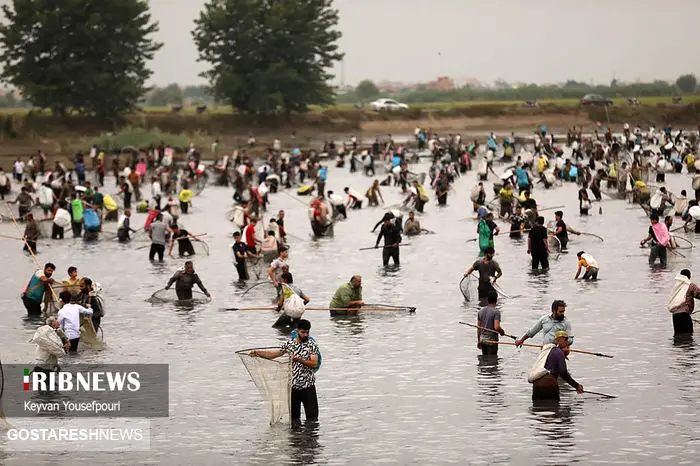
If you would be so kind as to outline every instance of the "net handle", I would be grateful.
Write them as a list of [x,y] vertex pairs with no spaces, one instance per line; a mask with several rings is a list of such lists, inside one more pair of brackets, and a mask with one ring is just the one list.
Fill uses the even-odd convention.
[[278,350],[281,348],[277,347],[251,347],[253,348],[249,348],[235,351],[236,354],[244,354],[251,351],[256,350]]

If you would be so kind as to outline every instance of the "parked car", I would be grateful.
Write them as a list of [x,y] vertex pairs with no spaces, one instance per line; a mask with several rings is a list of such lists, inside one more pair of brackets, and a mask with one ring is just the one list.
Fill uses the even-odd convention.
[[594,94],[586,94],[581,100],[581,104],[584,105],[605,106],[609,106],[613,105],[612,99],[606,98],[602,96]]
[[370,104],[371,108],[376,111],[387,110],[405,110],[409,108],[406,104],[398,102],[392,99],[381,98],[375,101]]

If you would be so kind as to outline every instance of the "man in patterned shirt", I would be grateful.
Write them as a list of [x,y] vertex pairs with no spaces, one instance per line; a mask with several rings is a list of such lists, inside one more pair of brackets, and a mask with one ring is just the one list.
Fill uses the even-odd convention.
[[316,343],[309,336],[311,325],[307,319],[300,319],[297,325],[297,336],[282,344],[279,350],[265,351],[256,350],[251,352],[250,356],[258,356],[267,359],[274,359],[281,356],[286,352],[290,354],[292,361],[291,419],[293,424],[299,422],[301,417],[301,405],[303,404],[307,421],[314,421],[318,419],[318,404],[315,386],[315,377],[313,369],[318,368],[319,356],[319,349]]

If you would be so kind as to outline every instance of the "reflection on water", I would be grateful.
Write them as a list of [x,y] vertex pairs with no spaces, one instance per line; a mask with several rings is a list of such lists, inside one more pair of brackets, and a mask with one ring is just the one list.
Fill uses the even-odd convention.
[[[564,299],[579,348],[613,354],[614,360],[574,354],[567,361],[573,377],[588,389],[620,396],[612,401],[578,394],[564,385],[559,405],[533,406],[527,373],[538,351],[502,345],[497,358],[480,358],[473,330],[458,324],[458,320],[474,322],[479,305],[465,302],[457,284],[477,256],[473,222],[459,220],[473,211],[467,194],[476,182],[473,172],[456,182],[447,209],[438,209],[430,202],[420,224],[437,234],[415,237],[401,252],[401,267],[382,267],[381,250],[357,251],[372,244],[376,236],[368,233],[383,213],[376,208],[350,212],[350,220],[336,223],[333,237],[312,241],[305,207],[286,195],[271,195],[270,212],[287,211],[285,226],[291,238],[290,270],[315,307],[326,307],[337,288],[355,274],[362,274],[364,301],[417,307],[416,313],[380,312],[331,317],[326,310],[305,313],[323,353],[324,365],[316,375],[320,410],[319,424],[295,429],[267,425],[266,405],[235,353],[238,349],[277,345],[288,335],[270,327],[278,316],[272,311],[218,311],[228,307],[270,306],[276,292],[270,284],[239,283],[230,250],[232,228],[222,214],[229,209],[230,189],[209,187],[196,200],[199,212],[182,217],[181,224],[193,234],[206,233],[211,255],[194,257],[195,268],[214,298],[210,304],[187,306],[143,302],[163,286],[183,261],[166,257],[164,263],[148,263],[148,242],[86,244],[80,240],[58,241],[43,249],[39,259],[56,263],[60,280],[70,264],[105,287],[107,306],[103,326],[107,348],[100,352],[84,349],[77,359],[91,363],[170,363],[170,418],[151,420],[152,439],[150,452],[42,454],[0,453],[5,464],[135,464],[139,463],[206,464],[371,463],[391,461],[401,464],[528,464],[696,462],[700,449],[698,348],[693,337],[675,340],[666,303],[674,274],[699,262],[697,248],[683,251],[687,258],[669,255],[667,271],[648,267],[647,255],[635,256],[650,224],[640,209],[629,210],[623,201],[605,200],[602,216],[595,208],[587,219],[578,218],[577,187],[570,183],[555,191],[534,190],[537,201],[542,207],[564,205],[566,223],[606,238],[571,237],[570,252],[551,262],[549,272],[532,273],[523,241],[511,241],[506,233],[495,238],[497,257],[505,276],[498,282],[505,294],[519,298],[501,298],[502,326],[515,335],[549,312],[554,299]],[[39,322],[27,319],[18,295],[35,267],[14,242],[0,242],[9,265],[0,269],[0,278],[7,288],[0,301],[4,314],[0,334],[2,362],[33,362],[34,346],[27,343]],[[578,249],[592,254],[602,266],[598,283],[573,282]],[[346,185],[362,192],[372,179],[330,168],[327,188],[340,192]],[[688,177],[669,173],[666,184],[673,192],[688,188]],[[396,189],[383,190],[388,205],[402,200]],[[0,234],[16,234],[12,225],[2,224]],[[134,213],[133,224],[139,227],[145,216]]]

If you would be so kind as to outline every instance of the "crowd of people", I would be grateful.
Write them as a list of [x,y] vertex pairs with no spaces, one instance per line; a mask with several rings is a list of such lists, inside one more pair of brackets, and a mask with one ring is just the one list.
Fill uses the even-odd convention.
[[[495,238],[502,231],[497,222],[508,225],[509,238],[516,240],[526,234],[532,270],[548,271],[551,252],[567,253],[570,235],[591,234],[576,230],[564,220],[564,211],[556,210],[549,223],[533,195],[536,189],[554,189],[562,183],[578,183],[579,215],[589,215],[593,204],[605,195],[636,202],[648,213],[651,225],[641,244],[651,243],[649,262],[667,266],[667,252],[675,249],[671,228],[674,216],[682,218],[682,228],[700,232],[700,169],[693,156],[698,150],[698,134],[651,129],[645,134],[626,125],[621,135],[613,135],[610,127],[585,138],[580,129],[570,129],[563,145],[543,125],[531,141],[511,135],[500,144],[491,132],[483,149],[476,140],[465,143],[459,134],[442,137],[429,130],[415,130],[417,152],[395,142],[391,134],[381,143],[377,137],[366,150],[354,135],[347,144],[326,141],[320,151],[284,150],[276,139],[259,166],[244,149],[220,158],[218,140],[211,147],[217,159],[211,170],[215,184],[233,187],[233,206],[228,214],[233,226],[232,258],[240,281],[246,281],[263,271],[276,291],[275,300],[280,316],[275,326],[297,329],[297,335],[282,348],[293,354],[293,414],[298,415],[297,403],[303,403],[308,418],[319,412],[312,378],[318,347],[307,338],[311,323],[301,317],[310,299],[295,281],[289,265],[290,248],[283,209],[265,220],[271,195],[283,191],[306,205],[313,236],[331,236],[334,222],[347,220],[355,209],[384,208],[385,212],[373,231],[379,228],[375,249],[383,240],[382,259],[384,266],[399,266],[402,237],[429,233],[420,223],[433,191],[438,208],[444,206],[456,180],[475,170],[477,179],[470,196],[475,215],[479,258],[464,275],[478,274],[478,301],[485,306],[477,314],[477,345],[485,357],[497,354],[498,336],[504,334],[498,304],[500,289],[497,282],[504,274],[496,260]],[[47,156],[40,154],[28,165],[16,161],[12,180],[23,185],[10,204],[18,204],[18,219],[25,222],[24,248],[35,254],[44,221],[52,224],[51,239],[61,239],[70,226],[74,236],[96,241],[104,221],[118,221],[116,240],[127,243],[140,230],[131,225],[132,196],[148,215],[143,228],[150,240],[149,259],[163,261],[166,250],[171,256],[176,243],[179,257],[194,257],[197,237],[177,222],[180,217],[189,213],[195,192],[189,187],[206,185],[207,173],[198,151],[192,146],[182,163],[177,163],[173,149],[164,144],[141,153],[131,152],[122,168],[119,156],[113,157],[113,172],[119,192],[117,196],[104,195],[104,153],[94,147],[90,153],[95,181],[89,181],[82,154],[77,154],[71,171],[58,162],[53,170],[44,171]],[[32,277],[21,299],[31,315],[57,309],[56,300],[69,310],[46,325],[63,329],[71,350],[77,350],[75,318],[89,314],[94,328],[99,328],[101,313],[95,311],[95,290],[90,278],[77,279],[77,270],[70,270],[64,291],[55,297],[54,265],[49,263]],[[544,335],[540,377],[533,377],[533,399],[559,399],[558,376],[583,393],[566,368],[566,357],[573,342],[573,333],[564,315],[566,303],[556,299],[551,311],[514,343],[518,346],[541,331]],[[692,332],[693,299],[700,296],[686,269],[677,277],[670,309],[676,333]],[[362,310],[362,278],[357,274],[337,290],[328,306],[331,315],[353,314]],[[347,185],[343,196],[325,188],[330,174],[327,163],[343,170],[347,160],[351,174],[361,167],[370,180],[364,195]],[[178,300],[191,300],[194,284],[209,297],[191,259],[167,281],[166,289],[174,285]],[[685,189],[677,197],[662,185],[652,197],[649,192],[649,175],[656,172],[656,183],[663,183],[667,172],[689,173],[696,198],[688,200]],[[575,279],[597,280],[601,266],[590,251],[580,250],[577,254]],[[392,206],[385,206],[385,190],[398,189],[404,201]],[[426,173],[412,173],[411,165],[422,157],[432,159]],[[12,192],[10,177],[0,171],[0,193],[4,197]],[[491,201],[484,185],[490,175],[495,176]],[[141,189],[146,179],[151,179],[150,196],[145,196]],[[36,221],[32,209],[40,205],[45,217]],[[275,358],[279,352],[258,352],[257,356]],[[503,164],[504,172],[498,176],[495,163]],[[285,191],[296,187],[296,196]],[[386,177],[376,176],[383,167]]]

